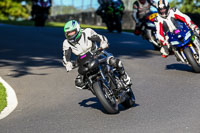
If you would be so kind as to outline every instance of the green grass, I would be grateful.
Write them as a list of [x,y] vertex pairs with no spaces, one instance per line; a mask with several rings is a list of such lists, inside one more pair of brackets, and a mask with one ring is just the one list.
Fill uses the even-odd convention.
[[[65,23],[57,22],[47,22],[46,26],[53,27],[64,27]],[[100,29],[105,29],[107,28],[103,26],[99,26],[91,25],[81,24],[82,29],[83,28],[87,28]]]
[[[30,26],[34,26],[34,22],[32,21],[10,21],[0,20],[0,23],[6,24],[17,25]],[[47,22],[46,25],[48,27],[61,27],[63,28],[65,23],[59,22]],[[91,25],[81,24],[81,27],[84,28],[100,29],[108,29],[104,26],[99,26]],[[133,30],[131,30],[125,29],[127,30],[122,30],[126,32],[131,32],[132,34]]]
[[[32,21],[10,21],[0,20],[0,23],[6,24],[17,25],[30,26],[34,26],[34,22]],[[48,27],[64,27],[64,24],[66,23],[56,22],[47,22],[46,25]],[[103,26],[99,26],[89,25],[81,24],[82,29],[83,28],[87,28],[100,29],[105,29],[107,28]]]
[[6,89],[5,88],[2,84],[1,82],[0,85],[0,112],[7,106],[7,102],[6,97],[7,97],[6,93]]
[[4,20],[0,20],[0,23],[6,24],[17,25],[29,26],[33,26],[34,24],[34,22],[32,21],[12,21]]

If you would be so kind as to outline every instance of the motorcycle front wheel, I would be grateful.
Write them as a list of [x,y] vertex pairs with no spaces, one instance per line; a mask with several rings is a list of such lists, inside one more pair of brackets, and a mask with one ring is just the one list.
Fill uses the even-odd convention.
[[111,114],[115,114],[119,113],[119,110],[118,105],[116,101],[115,96],[112,96],[109,92],[108,88],[102,83],[104,82],[100,80],[98,81],[93,84],[93,88],[96,95],[96,96],[104,108],[107,113]]
[[127,96],[125,101],[121,103],[123,107],[124,106],[126,108],[130,108],[134,106],[135,104],[135,97],[133,92],[131,88],[130,87],[128,93],[127,91]]
[[116,29],[118,33],[121,33],[122,31],[122,26],[121,19],[122,18],[118,17],[116,19]]
[[36,18],[35,21],[35,26],[41,26],[41,27],[45,26],[45,22],[46,20],[42,18]]
[[200,66],[196,59],[195,58],[193,53],[190,48],[191,47],[188,47],[184,49],[184,53],[188,61],[192,67],[193,69],[196,73],[200,73]]
[[109,23],[111,22],[106,22],[106,25],[109,32],[113,32],[113,24]]

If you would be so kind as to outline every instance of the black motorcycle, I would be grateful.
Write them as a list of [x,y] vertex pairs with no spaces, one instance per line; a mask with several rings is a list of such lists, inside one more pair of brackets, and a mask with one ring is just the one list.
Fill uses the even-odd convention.
[[120,75],[118,71],[114,68],[111,66],[107,64],[107,56],[110,54],[105,51],[99,51],[97,50],[94,54],[90,52],[78,57],[76,64],[78,64],[79,68],[78,70],[79,74],[84,75],[84,80],[88,89],[96,96],[104,108],[107,113],[111,114],[115,114],[119,112],[119,108],[118,105],[120,104],[124,106],[125,108],[129,108],[133,106],[135,103],[135,97],[132,91],[131,86],[132,85],[126,86],[124,82],[124,81],[120,79]]
[[124,7],[122,3],[118,2],[113,2],[110,4],[105,6],[101,11],[97,11],[96,13],[101,16],[102,19],[105,23],[109,32],[113,32],[111,31],[116,30],[120,33],[122,30],[122,19]]

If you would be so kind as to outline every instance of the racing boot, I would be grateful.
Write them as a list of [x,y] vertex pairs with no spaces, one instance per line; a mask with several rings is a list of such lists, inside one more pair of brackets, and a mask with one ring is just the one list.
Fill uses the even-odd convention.
[[79,74],[75,80],[75,85],[77,89],[84,90],[82,89],[87,89],[86,84],[84,82],[84,76]]
[[166,46],[162,46],[160,50],[161,54],[161,55],[163,58],[167,58],[169,54],[169,50],[167,46],[165,45]]
[[111,57],[108,58],[108,64],[110,64],[110,65],[115,67],[117,71],[119,71],[121,81],[122,80],[123,80],[126,86],[132,85],[131,80],[127,73],[125,71],[122,63],[121,60],[117,59],[115,59],[115,58],[111,56]]

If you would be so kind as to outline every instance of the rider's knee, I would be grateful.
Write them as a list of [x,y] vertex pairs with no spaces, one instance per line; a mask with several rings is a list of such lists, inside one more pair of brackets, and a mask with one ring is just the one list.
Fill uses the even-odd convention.
[[123,66],[123,65],[120,59],[117,59],[112,56],[113,57],[108,58],[108,62],[107,63],[112,66],[119,68],[122,68]]

